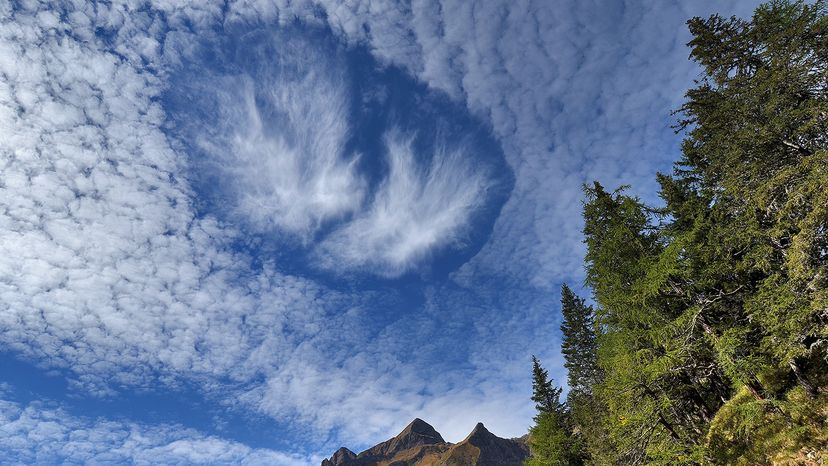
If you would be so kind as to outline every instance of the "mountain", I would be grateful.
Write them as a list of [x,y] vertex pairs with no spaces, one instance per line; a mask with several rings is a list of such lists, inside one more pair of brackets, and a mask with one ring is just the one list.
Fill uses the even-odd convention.
[[323,460],[322,466],[522,466],[529,453],[524,439],[506,439],[498,437],[488,431],[482,423],[478,423],[471,433],[462,441],[456,444],[446,442],[434,428],[421,419],[415,419],[396,436],[360,453],[356,454],[344,447],[337,450],[331,458]]

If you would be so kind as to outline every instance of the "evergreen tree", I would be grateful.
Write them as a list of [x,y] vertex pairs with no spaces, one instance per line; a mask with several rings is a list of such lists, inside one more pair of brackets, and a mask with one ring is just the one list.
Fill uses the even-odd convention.
[[599,461],[606,456],[607,444],[607,428],[595,419],[601,419],[607,409],[605,404],[596,396],[593,389],[603,378],[603,372],[597,364],[597,343],[594,310],[581,298],[575,295],[567,285],[563,285],[561,292],[562,318],[561,330],[563,335],[561,350],[565,358],[564,364],[568,371],[569,391],[566,402],[572,424],[572,434],[581,450],[578,454],[586,460]]
[[536,424],[530,429],[529,444],[531,455],[525,465],[530,466],[571,466],[583,464],[579,457],[579,449],[570,432],[565,428],[561,426],[561,421],[555,413],[543,413],[536,415]]
[[530,444],[538,464],[565,464],[584,458],[577,452],[583,440],[590,464],[800,464],[805,456],[828,460],[828,263],[828,16],[825,3],[775,0],[759,7],[750,20],[715,16],[689,20],[691,57],[703,67],[704,75],[687,94],[678,129],[687,133],[673,175],[658,175],[664,207],[655,210],[620,189],[610,193],[597,183],[585,188],[584,223],[587,281],[598,307],[594,311],[566,287],[562,290],[564,351],[571,389],[567,407],[560,407],[559,394],[535,359],[537,418]]
[[[764,378],[767,385],[789,373],[811,398],[817,395],[818,384],[813,375],[825,370],[824,348],[828,345],[828,236],[825,229],[828,224],[828,161],[828,21],[823,0],[809,5],[802,2],[773,1],[758,8],[751,21],[716,16],[690,20],[692,57],[704,67],[706,75],[697,88],[688,91],[681,127],[690,130],[683,146],[684,157],[673,183],[685,187],[686,196],[698,196],[710,204],[709,215],[715,222],[708,239],[718,261],[736,287],[721,290],[744,311],[742,320],[729,319],[712,329],[720,341],[719,350],[736,380],[747,384]],[[716,299],[716,295],[704,297],[706,302]],[[773,392],[783,387],[764,387]]]
[[605,372],[603,380],[594,392],[606,405],[607,441],[620,456],[609,462],[637,464],[653,461],[668,461],[674,464],[695,463],[703,460],[704,425],[714,413],[716,400],[711,394],[722,390],[723,383],[710,345],[702,335],[684,333],[682,323],[686,318],[685,303],[673,293],[670,282],[677,277],[676,265],[670,261],[676,252],[661,239],[659,225],[651,222],[659,213],[643,205],[638,199],[624,195],[621,190],[610,194],[598,183],[586,190],[587,200],[584,211],[587,252],[587,283],[591,286],[600,305],[597,319],[602,331],[598,339],[598,360]]
[[608,193],[599,183],[586,188],[585,221],[587,281],[599,306],[594,319],[602,331],[597,338],[597,360],[605,375],[591,392],[606,406],[606,415],[596,422],[607,429],[607,443],[611,445],[600,461],[627,464],[693,464],[716,463],[763,464],[805,448],[818,448],[828,441],[826,385],[828,378],[828,189],[828,30],[825,2],[773,1],[758,8],[750,21],[716,16],[690,20],[692,58],[702,65],[705,76],[687,94],[679,129],[686,131],[682,157],[672,176],[658,175],[665,208],[652,209],[620,190]]
[[533,371],[533,396],[538,412],[535,418],[536,425],[531,428],[528,442],[532,456],[527,461],[527,466],[575,466],[583,464],[580,455],[580,445],[572,434],[571,425],[565,405],[560,400],[562,389],[554,386],[553,381],[548,377],[548,373],[541,365],[539,360],[534,355],[532,359]]
[[563,414],[565,410],[563,404],[560,400],[562,389],[554,386],[553,381],[549,378],[548,373],[541,365],[539,360],[534,356],[532,356],[533,374],[533,394],[532,399],[536,404],[537,413],[548,413]]
[[592,307],[585,304],[583,299],[575,295],[567,285],[563,285],[561,299],[563,320],[561,326],[563,338],[561,350],[565,358],[564,364],[568,371],[569,397],[591,395],[593,385],[600,380],[600,369],[597,364],[597,345]]

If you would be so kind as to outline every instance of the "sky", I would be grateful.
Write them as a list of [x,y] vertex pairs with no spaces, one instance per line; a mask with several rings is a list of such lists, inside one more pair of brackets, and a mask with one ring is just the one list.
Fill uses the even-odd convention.
[[356,452],[394,435],[416,416],[428,421],[449,441],[460,441],[479,421],[504,438],[524,435],[532,422],[530,356],[537,355],[560,385],[567,379],[560,353],[560,285],[566,283],[585,296],[580,186],[596,180],[611,188],[624,185],[647,202],[658,203],[655,173],[669,171],[680,152],[672,114],[700,71],[688,58],[686,19],[713,14],[750,16],[756,1],[392,0],[64,1],[0,1],[0,461],[4,464],[246,464],[315,465],[343,444]]

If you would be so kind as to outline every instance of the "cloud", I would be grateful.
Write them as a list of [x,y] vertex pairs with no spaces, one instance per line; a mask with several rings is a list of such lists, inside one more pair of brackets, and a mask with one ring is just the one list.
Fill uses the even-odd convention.
[[[73,11],[61,18],[54,12],[2,11],[0,72],[7,78],[0,82],[0,148],[3,170],[0,198],[0,346],[47,368],[64,368],[74,387],[84,393],[107,395],[115,390],[176,389],[187,383],[201,388],[203,396],[230,401],[238,390],[279,375],[286,361],[305,362],[308,346],[341,309],[351,307],[353,299],[308,280],[279,273],[268,259],[254,269],[251,257],[231,249],[238,233],[208,216],[195,216],[193,192],[185,176],[185,157],[174,149],[161,129],[165,116],[158,103],[163,86],[158,76],[143,66],[143,60],[131,61],[88,32],[93,23],[82,11]],[[288,420],[297,415],[300,399],[282,396],[267,408]],[[119,5],[97,10],[130,21],[142,21],[142,15],[117,15]],[[369,384],[370,371],[353,383]],[[316,433],[334,427],[330,424],[319,424]],[[306,380],[305,388],[313,391],[315,380]],[[325,406],[309,406],[311,410],[326,410]],[[246,408],[264,412],[257,404]],[[323,358],[318,370],[325,371]]]
[[[195,191],[188,179],[188,159],[163,132],[167,116],[160,105],[169,72],[158,71],[171,44],[161,40],[165,26],[160,15],[130,12],[121,3],[61,12],[2,9],[0,35],[0,122],[3,171],[0,199],[0,346],[47,369],[63,368],[73,389],[87,396],[135,390],[172,390],[195,385],[210,402],[227,403],[268,415],[295,429],[309,445],[350,439],[368,443],[386,436],[388,425],[413,416],[426,400],[416,366],[402,364],[396,354],[409,351],[402,346],[371,345],[371,339],[383,326],[359,309],[373,297],[348,296],[310,280],[281,273],[267,257],[254,267],[254,258],[231,247],[241,233],[210,215],[195,214]],[[378,195],[365,218],[369,227],[393,212],[389,208],[414,209],[407,221],[421,221],[431,233],[429,244],[444,244],[437,234],[458,238],[464,217],[481,191],[482,172],[469,166],[459,148],[438,148],[431,163],[415,162],[405,139],[389,139],[393,172]],[[303,105],[322,114],[321,103],[293,101],[313,83],[325,98],[339,95],[338,87],[313,74],[287,81],[279,90],[243,77],[230,83],[247,85],[220,97],[245,96],[259,85],[266,89],[264,108],[279,108],[292,125],[283,137],[291,161],[293,144],[311,131]],[[307,183],[318,180],[343,154],[322,150],[344,132],[335,102],[328,102],[331,141],[302,142],[310,153]],[[243,98],[225,106],[252,126],[217,126],[218,142],[260,143],[271,136],[255,126],[265,110],[244,113]],[[409,246],[399,258],[410,261],[428,248]],[[95,35],[99,23],[116,29],[112,34]],[[288,226],[287,207],[273,216]],[[315,217],[300,217],[294,225],[312,225]],[[326,440],[335,428],[339,439]],[[165,46],[146,47],[152,39]],[[171,14],[166,21],[184,21]],[[187,54],[174,50],[177,60]]]
[[288,34],[258,33],[245,36],[235,46],[235,56],[221,58],[225,73],[218,75],[206,65],[184,65],[183,75],[177,78],[173,93],[187,96],[177,106],[184,107],[176,117],[184,127],[188,140],[204,155],[193,158],[193,175],[201,179],[202,191],[211,190],[233,219],[244,223],[255,231],[268,234],[287,232],[307,241],[325,222],[340,219],[361,206],[366,184],[357,171],[358,155],[344,152],[350,135],[347,79],[339,56],[328,56],[322,47]]
[[25,405],[12,401],[0,400],[0,451],[4,464],[14,465],[69,464],[103,464],[126,463],[140,465],[177,464],[247,465],[301,466],[319,463],[320,459],[303,457],[268,449],[251,448],[236,442],[204,434],[177,424],[149,425],[125,421],[83,418],[71,415],[64,409],[49,403],[33,402]]
[[396,276],[406,271],[426,255],[441,247],[461,243],[474,213],[486,203],[488,190],[492,182],[484,164],[472,165],[474,158],[463,146],[448,147],[445,141],[437,141],[429,162],[420,161],[414,146],[415,136],[393,131],[385,136],[385,143],[389,173],[376,191],[369,207],[362,211],[352,220],[325,239],[316,252],[323,266],[336,269],[362,269],[377,270],[386,276]]
[[[726,2],[632,2],[607,6],[604,2],[584,1],[556,4],[541,0],[460,2],[452,0],[421,0],[408,3],[391,0],[364,0],[346,3],[321,0],[318,4],[331,28],[351,43],[365,44],[379,60],[403,67],[427,85],[465,103],[469,111],[489,121],[515,175],[515,186],[496,223],[491,237],[481,251],[454,276],[463,284],[494,275],[513,284],[528,283],[545,290],[563,281],[583,280],[580,214],[581,184],[597,179],[608,185],[630,184],[647,200],[656,200],[655,171],[668,169],[678,155],[678,139],[670,128],[670,112],[680,104],[684,92],[699,71],[688,59],[686,22],[689,17],[714,13],[749,15],[758,2],[754,0],[733,0]],[[262,6],[273,2],[248,0],[234,3],[231,9],[239,16],[270,11]],[[277,8],[279,17],[301,14],[302,8]]]

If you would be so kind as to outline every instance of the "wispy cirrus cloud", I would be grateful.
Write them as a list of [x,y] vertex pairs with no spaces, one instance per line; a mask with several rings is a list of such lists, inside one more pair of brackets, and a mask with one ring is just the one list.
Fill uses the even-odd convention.
[[[176,50],[176,34],[165,21],[185,23],[183,18],[132,12],[123,3],[57,12],[33,4],[0,10],[0,70],[7,79],[0,82],[0,119],[2,166],[0,209],[0,346],[42,367],[63,369],[73,389],[84,395],[103,396],[134,390],[178,390],[185,386],[198,387],[194,395],[273,417],[308,446],[349,441],[368,443],[386,436],[389,426],[415,416],[428,399],[415,365],[403,365],[398,357],[411,342],[398,341],[394,347],[370,342],[383,328],[361,309],[370,298],[335,290],[313,280],[281,273],[274,261],[232,248],[245,228],[196,211],[197,194],[189,178],[190,160],[162,129],[170,123],[161,103],[169,71],[158,71],[169,53],[179,61],[193,50]],[[225,146],[250,164],[234,180],[280,182],[280,171],[256,170],[259,151],[304,165],[295,172],[309,192],[326,176],[343,176],[350,194],[349,159],[338,145],[346,130],[335,102],[307,101],[314,96],[342,97],[337,77],[308,74],[257,83],[248,78],[213,82],[227,91],[217,97],[230,121],[204,137],[208,148]],[[398,221],[424,223],[434,233],[424,245],[405,246],[400,254],[390,240],[385,260],[408,263],[435,246],[457,239],[485,181],[484,172],[471,166],[461,148],[439,148],[427,163],[402,139],[388,139],[392,173],[378,191],[377,213],[366,214],[366,229],[390,220],[395,209],[411,213]],[[291,216],[291,206],[277,203],[268,220],[280,228],[312,229],[318,220],[312,203],[301,204],[308,211]],[[112,34],[95,35],[100,23],[116,29]],[[221,162],[235,161],[219,151],[210,157]],[[445,209],[458,219],[440,216]],[[362,204],[368,213],[374,204]]]
[[[696,66],[687,60],[689,34],[684,23],[692,16],[714,13],[749,15],[759,0],[730,0],[726,2],[634,2],[608,5],[599,1],[579,1],[561,5],[539,0],[520,1],[368,0],[347,3],[323,0],[308,2],[324,11],[323,20],[348,42],[367,45],[378,59],[403,67],[430,87],[443,91],[489,122],[515,175],[515,187],[496,222],[491,239],[455,276],[460,282],[496,276],[513,284],[528,283],[545,290],[565,280],[581,282],[583,250],[580,221],[581,184],[597,179],[609,185],[631,184],[644,199],[655,200],[654,172],[668,169],[678,154],[678,140],[671,129],[670,112],[680,105],[684,91],[698,74]],[[288,17],[314,18],[305,2],[284,8],[266,8],[270,1],[242,0],[230,7],[235,15],[261,14]]]
[[197,69],[186,69],[173,90],[174,95],[182,94],[176,106],[184,107],[178,119],[190,143],[204,154],[193,159],[193,175],[201,179],[202,191],[211,191],[226,214],[256,231],[267,234],[286,232],[307,241],[326,222],[338,220],[360,207],[366,190],[366,182],[357,170],[358,154],[348,153],[350,103],[347,93],[347,77],[340,57],[312,44],[309,40],[282,34],[260,32],[249,37],[241,37],[228,56],[218,58],[225,73],[216,75],[209,67],[217,63],[201,63]]
[[487,201],[488,191],[495,184],[484,161],[480,160],[475,164],[474,157],[461,143],[450,146],[447,141],[439,140],[434,143],[430,160],[417,154],[414,146],[415,136],[393,130],[384,137],[389,173],[376,190],[368,207],[356,215],[351,221],[335,231],[318,246],[316,254],[323,266],[332,269],[370,269],[387,276],[396,276],[408,270],[425,256],[442,247],[462,243],[473,216]]

